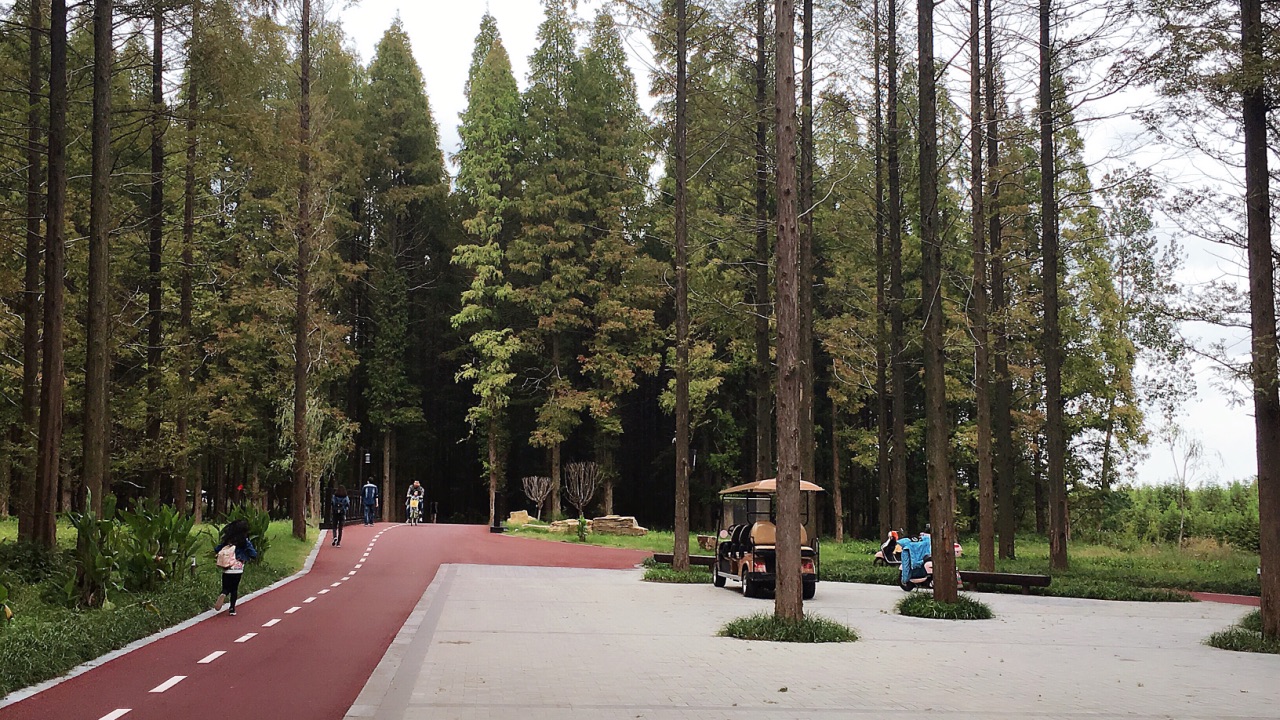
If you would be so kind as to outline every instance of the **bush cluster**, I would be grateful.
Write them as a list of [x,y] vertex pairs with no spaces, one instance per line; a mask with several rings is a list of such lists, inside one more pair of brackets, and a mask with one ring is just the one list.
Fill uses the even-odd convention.
[[1083,502],[1073,507],[1074,527],[1102,529],[1100,535],[1117,535],[1147,543],[1164,543],[1177,542],[1180,535],[1184,538],[1211,538],[1249,552],[1259,552],[1259,515],[1257,482],[1253,481],[1184,489],[1175,484],[1118,488],[1103,500],[1094,503],[1096,518],[1080,517],[1089,513],[1090,502]]
[[748,640],[808,643],[850,642],[858,640],[857,632],[844,625],[816,615],[808,615],[798,621],[782,619],[766,612],[730,621],[719,632],[719,636]]
[[958,594],[956,603],[946,603],[935,600],[932,594],[912,592],[896,604],[898,613],[905,616],[932,619],[959,620],[979,620],[990,619],[994,616],[988,605],[963,593]]
[[1212,635],[1205,642],[1210,646],[1231,651],[1273,654],[1280,654],[1280,641],[1266,638],[1262,634],[1261,610],[1255,610],[1247,615],[1236,625]]

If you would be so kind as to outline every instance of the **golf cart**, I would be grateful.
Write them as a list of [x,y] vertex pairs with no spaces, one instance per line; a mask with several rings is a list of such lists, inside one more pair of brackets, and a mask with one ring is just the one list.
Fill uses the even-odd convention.
[[[739,583],[744,597],[756,597],[774,590],[776,577],[775,526],[776,478],[735,486],[721,491],[720,527],[712,581],[716,587],[724,587],[730,578]],[[818,578],[819,556],[817,538],[810,531],[810,518],[815,517],[814,500],[821,487],[813,483],[801,481],[801,563],[803,599],[814,598]]]

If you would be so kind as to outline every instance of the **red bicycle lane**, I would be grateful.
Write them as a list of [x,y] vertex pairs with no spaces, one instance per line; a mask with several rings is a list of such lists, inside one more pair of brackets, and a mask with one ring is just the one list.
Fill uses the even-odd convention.
[[323,546],[310,573],[240,605],[236,618],[223,613],[115,659],[0,711],[2,720],[200,719],[301,717],[340,719],[351,705],[442,563],[461,563],[603,568],[631,568],[647,553],[491,535],[486,527],[439,525],[384,525],[345,528],[343,548]]

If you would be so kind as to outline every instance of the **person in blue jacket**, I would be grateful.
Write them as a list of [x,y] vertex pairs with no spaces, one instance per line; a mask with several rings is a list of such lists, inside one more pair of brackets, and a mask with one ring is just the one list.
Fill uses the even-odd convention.
[[229,567],[222,567],[222,591],[215,604],[215,610],[220,610],[226,601],[230,600],[229,616],[235,616],[239,585],[243,574],[245,563],[258,557],[258,553],[249,539],[249,526],[247,520],[239,518],[223,528],[220,541],[214,550],[216,554],[225,547],[233,546],[235,558]]
[[379,500],[379,492],[377,487],[371,479],[362,488],[362,496],[364,511],[364,524],[367,526],[374,524],[375,510]]

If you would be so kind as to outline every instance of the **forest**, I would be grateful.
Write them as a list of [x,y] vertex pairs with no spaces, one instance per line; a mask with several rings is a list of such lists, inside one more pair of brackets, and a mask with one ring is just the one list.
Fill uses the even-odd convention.
[[[443,152],[439,125],[403,22],[394,19],[369,60],[358,57],[334,10],[319,0],[273,3],[244,0],[17,0],[0,7],[0,396],[0,515],[17,515],[20,537],[53,545],[57,513],[146,498],[212,519],[243,503],[292,519],[300,538],[334,487],[376,482],[388,499],[420,480],[443,521],[493,522],[528,504],[521,478],[551,477],[551,513],[561,513],[561,467],[572,461],[595,461],[605,481],[592,512],[629,514],[658,527],[711,527],[719,488],[796,471],[827,489],[820,526],[838,541],[951,518],[960,532],[979,535],[983,557],[1013,557],[1018,533],[1049,535],[1055,567],[1066,564],[1068,538],[1122,532],[1154,541],[1223,535],[1198,499],[1188,507],[1187,472],[1160,491],[1132,489],[1134,464],[1150,451],[1172,452],[1186,468],[1198,452],[1177,431],[1182,402],[1194,391],[1192,358],[1212,357],[1226,382],[1251,386],[1261,469],[1280,450],[1269,183],[1275,146],[1276,9],[1245,2],[1039,0],[1038,9],[989,1],[917,8],[886,0],[718,0],[625,0],[579,15],[576,2],[546,0],[527,77],[517,78],[493,15],[477,28],[456,155]],[[1211,158],[1245,181],[1179,189],[1122,151],[1089,154],[1087,133],[1123,113],[1166,146]],[[1278,542],[1275,478],[1231,486],[1232,536],[1253,533],[1264,551]],[[1189,289],[1177,283],[1187,240],[1218,243],[1250,276]],[[1254,329],[1251,358],[1186,338],[1188,322]],[[635,46],[649,48],[650,78],[634,75]],[[1145,106],[1116,108],[1131,93],[1145,93]],[[1173,536],[1164,517],[1171,501],[1180,523]]]

